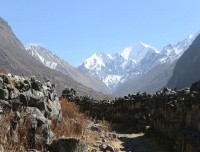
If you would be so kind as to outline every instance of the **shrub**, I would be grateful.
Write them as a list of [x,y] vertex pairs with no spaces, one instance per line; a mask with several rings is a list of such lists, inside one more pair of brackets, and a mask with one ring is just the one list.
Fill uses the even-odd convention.
[[90,128],[88,128],[89,125],[92,121],[87,115],[80,112],[80,109],[78,105],[77,105],[73,102],[68,101],[66,98],[61,98],[60,101],[62,112],[62,120],[59,122],[53,121],[52,130],[57,138],[62,137],[60,136],[71,137],[75,137],[80,138],[86,142],[87,144],[92,145],[100,138],[101,134],[101,132],[105,132],[109,130],[110,126],[110,124],[105,121],[103,121],[99,122],[100,126],[102,126],[100,131],[90,130]]
[[61,108],[62,112],[62,120],[59,122],[53,122],[52,129],[56,137],[66,136],[67,137],[82,137],[84,134],[85,129],[87,125],[87,121],[88,119],[86,115],[80,113],[79,108],[77,105],[72,102],[70,102],[65,98],[61,98],[63,99],[60,99]]
[[16,131],[15,134],[12,131],[12,120],[14,120],[14,114],[12,113],[7,113],[0,116],[0,127],[1,125],[0,134],[0,145],[4,146],[3,147],[5,152],[25,152],[28,147],[28,133],[27,126],[24,124],[19,126]]

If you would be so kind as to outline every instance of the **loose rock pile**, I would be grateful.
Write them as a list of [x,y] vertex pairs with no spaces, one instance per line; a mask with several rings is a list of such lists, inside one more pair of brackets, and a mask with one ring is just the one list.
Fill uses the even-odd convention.
[[[150,135],[157,138],[160,142],[169,147],[171,151],[184,152],[195,152],[200,151],[200,82],[196,82],[198,83],[193,84],[191,88],[187,88],[178,91],[165,88],[153,95],[148,94],[144,93],[139,93],[135,95],[130,95],[110,101],[98,101],[91,99],[87,97],[74,97],[74,101],[81,107],[82,111],[89,113],[93,117],[101,119],[105,119],[115,124],[122,125],[125,130],[125,126],[133,131],[139,131],[146,132]],[[66,97],[66,94],[62,95]]]
[[[26,142],[25,147],[25,149],[38,149],[44,151],[44,149],[48,149],[50,151],[54,151],[56,146],[56,142],[59,146],[61,140],[52,141],[54,140],[54,135],[50,127],[52,125],[52,121],[60,121],[62,116],[60,104],[55,89],[55,85],[48,81],[43,84],[34,77],[30,78],[23,78],[18,76],[14,76],[10,74],[0,74],[0,116],[1,130],[3,130],[0,135],[0,146],[2,150],[6,148],[6,143],[17,143]],[[77,140],[72,138],[64,140],[70,142]],[[64,149],[61,150],[57,149],[58,152],[68,151]],[[67,147],[73,149],[73,145],[70,146]],[[3,121],[5,118],[6,126]],[[8,151],[12,151],[10,148]],[[78,151],[83,151],[81,150],[75,150]],[[6,117],[9,116],[9,119]],[[5,135],[5,137],[1,136]]]
[[33,107],[38,108],[41,113],[46,117],[53,117],[57,119],[59,119],[60,116],[61,118],[60,109],[60,105],[58,101],[58,98],[56,93],[54,84],[51,84],[48,80],[43,86],[43,84],[34,77],[33,77],[29,80],[28,78],[24,78],[17,76],[7,75],[1,74],[0,77],[0,93],[1,105],[5,106],[5,102],[7,103],[6,106],[11,108],[13,110],[21,109],[23,107]]

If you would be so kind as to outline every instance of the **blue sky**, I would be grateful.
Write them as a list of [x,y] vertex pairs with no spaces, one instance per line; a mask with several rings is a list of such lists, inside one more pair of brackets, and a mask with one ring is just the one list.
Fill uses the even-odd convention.
[[155,47],[161,49],[169,43],[173,44],[185,38],[190,34],[196,34],[200,29],[200,0],[55,0],[21,0],[17,1],[9,0],[5,0],[1,2],[0,16],[7,20],[15,33],[24,45],[31,43],[35,43],[40,44],[75,66],[79,65],[85,59],[89,57],[96,52],[100,52],[111,53],[120,51],[124,48],[133,45],[138,42],[142,41]]

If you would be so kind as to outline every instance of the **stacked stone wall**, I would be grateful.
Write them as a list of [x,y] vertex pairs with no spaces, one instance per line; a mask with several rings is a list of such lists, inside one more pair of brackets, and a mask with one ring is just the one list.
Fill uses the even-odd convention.
[[158,139],[161,143],[168,146],[172,151],[183,152],[196,152],[200,150],[200,100],[199,83],[195,83],[191,88],[186,88],[182,90],[173,90],[166,88],[160,91],[153,95],[148,94],[144,93],[140,93],[133,95],[129,95],[122,98],[118,98],[114,100],[108,101],[98,101],[85,97],[81,97],[71,96],[71,100],[72,100],[78,104],[83,112],[89,113],[92,117],[100,119],[105,119],[109,121],[114,124],[117,124],[124,127],[124,129],[131,129],[134,131],[145,132],[153,137]]

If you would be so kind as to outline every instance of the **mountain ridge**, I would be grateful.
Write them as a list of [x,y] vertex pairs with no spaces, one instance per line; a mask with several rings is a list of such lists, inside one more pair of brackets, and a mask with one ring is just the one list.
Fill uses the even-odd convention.
[[128,93],[134,93],[141,92],[154,93],[159,90],[162,90],[165,86],[166,88],[167,84],[173,73],[174,68],[178,60],[191,44],[196,36],[193,37],[189,36],[189,37],[182,41],[181,41],[174,45],[168,45],[162,49],[161,59],[159,56],[159,64],[157,64],[149,71],[145,74],[143,74],[140,76],[136,78],[130,80],[121,85],[113,92],[113,96],[117,97],[126,95]]
[[39,61],[46,66],[50,68],[60,72],[68,76],[74,80],[84,85],[97,91],[101,92],[105,94],[110,94],[110,92],[106,85],[102,82],[101,81],[82,72],[72,66],[67,62],[61,58],[54,54],[49,50],[39,45],[35,44],[30,44],[25,47],[25,48],[28,53],[34,58]]
[[103,53],[96,53],[91,56],[84,61],[78,68],[82,71],[88,74],[97,78],[105,83],[113,92],[121,85],[128,81],[141,76],[147,73],[155,67],[156,65],[171,61],[172,62],[181,56],[184,51],[190,45],[194,38],[191,34],[185,40],[181,41],[174,45],[168,45],[164,47],[160,52],[154,47],[150,45],[140,42],[132,46],[126,48],[120,52],[112,55]]
[[190,87],[190,85],[196,81],[199,81],[200,77],[200,72],[199,68],[200,62],[200,34],[199,34],[194,41],[190,46],[184,53],[178,61],[174,69],[173,74],[168,83],[167,86],[171,88],[175,88],[180,89],[186,87]]

